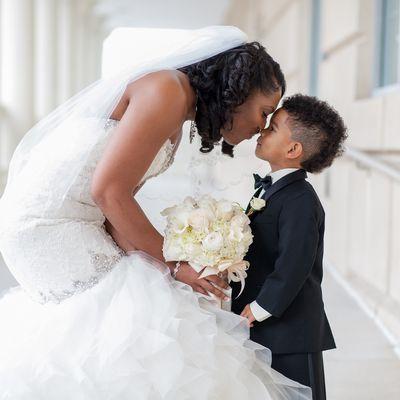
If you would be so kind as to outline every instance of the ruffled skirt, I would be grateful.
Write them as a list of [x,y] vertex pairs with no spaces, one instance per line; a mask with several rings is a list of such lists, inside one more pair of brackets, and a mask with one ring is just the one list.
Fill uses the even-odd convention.
[[286,378],[271,368],[269,350],[249,340],[249,329],[244,318],[217,308],[210,300],[192,291],[190,287],[171,279],[166,268],[142,252],[134,252],[127,256],[97,285],[58,304],[40,304],[32,301],[21,288],[12,289],[0,301],[0,399],[25,400],[159,400],[225,400],[311,399],[311,390]]

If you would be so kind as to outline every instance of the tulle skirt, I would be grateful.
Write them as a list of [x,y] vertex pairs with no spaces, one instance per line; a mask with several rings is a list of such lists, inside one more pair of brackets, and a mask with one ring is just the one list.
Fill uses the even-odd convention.
[[270,367],[270,352],[265,348],[249,340],[249,329],[244,318],[217,308],[210,300],[192,291],[190,287],[171,279],[167,269],[142,252],[134,252],[127,256],[97,285],[58,304],[40,304],[32,301],[21,288],[12,289],[0,301],[0,399],[31,400],[143,400],[225,400],[311,399],[311,390],[281,375]]

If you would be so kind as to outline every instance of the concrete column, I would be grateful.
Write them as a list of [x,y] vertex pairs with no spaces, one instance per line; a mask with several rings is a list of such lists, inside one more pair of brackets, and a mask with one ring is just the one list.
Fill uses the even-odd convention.
[[102,28],[101,22],[97,16],[90,12],[87,16],[86,34],[87,36],[86,50],[87,58],[85,73],[85,85],[89,84],[94,81],[101,77],[102,48],[102,43],[106,36],[106,34]]
[[34,106],[35,118],[38,120],[45,116],[56,107],[57,95],[57,78],[56,74],[57,68],[57,33],[56,26],[57,20],[56,7],[57,3],[53,0],[35,0],[35,99]]
[[75,35],[76,40],[75,51],[75,70],[76,72],[74,85],[75,91],[79,91],[100,77],[101,71],[101,49],[103,39],[102,34],[101,23],[98,16],[93,11],[92,5],[89,0],[85,0],[76,4],[75,13]]
[[1,51],[0,64],[0,71],[1,75],[0,82],[0,103],[3,107],[3,116],[7,121],[7,130],[4,134],[8,135],[11,142],[9,144],[9,151],[12,151],[15,146],[23,135],[31,126],[33,122],[33,14],[33,8],[31,0],[18,1],[14,0],[1,0],[0,29],[0,47]]
[[75,0],[59,0],[58,3],[57,17],[58,25],[58,69],[58,93],[57,100],[59,104],[71,97],[74,92],[74,82],[75,78],[74,57],[75,53],[74,48],[75,41],[74,16]]
[[88,40],[87,32],[89,27],[89,21],[87,17],[87,0],[81,0],[75,4],[74,15],[74,32],[75,36],[74,47],[74,63],[73,67],[75,72],[75,79],[73,83],[73,88],[74,92],[77,92],[85,86],[85,77],[88,64],[87,44]]

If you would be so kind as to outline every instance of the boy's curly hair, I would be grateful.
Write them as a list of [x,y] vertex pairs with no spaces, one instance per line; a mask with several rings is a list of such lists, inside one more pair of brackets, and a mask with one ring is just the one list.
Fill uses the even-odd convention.
[[300,94],[296,94],[287,98],[283,102],[282,107],[289,115],[289,125],[292,131],[292,138],[302,144],[303,148],[303,158],[300,165],[307,171],[311,173],[318,173],[330,166],[335,158],[341,156],[344,151],[344,142],[347,137],[347,129],[342,118],[336,110],[327,103],[315,97]]
[[[232,126],[233,115],[237,107],[244,103],[253,92],[257,90],[269,95],[280,89],[283,97],[286,87],[285,78],[278,63],[270,56],[259,42],[251,42],[225,51],[212,57],[199,62],[179,69],[187,75],[191,85],[197,94],[197,110],[195,120],[198,132],[201,137],[201,152],[210,152],[221,139],[220,129],[224,127],[228,129]],[[233,147],[223,140],[222,145],[222,153],[233,156]]]

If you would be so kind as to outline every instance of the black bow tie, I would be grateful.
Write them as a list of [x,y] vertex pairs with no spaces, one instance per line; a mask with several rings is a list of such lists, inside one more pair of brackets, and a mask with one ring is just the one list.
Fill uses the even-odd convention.
[[272,184],[272,180],[271,176],[267,175],[266,177],[262,178],[257,174],[253,174],[255,182],[254,184],[254,188],[257,189],[261,187],[266,191]]

